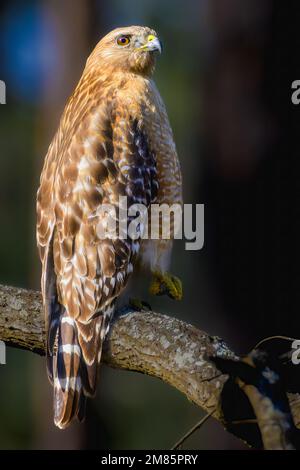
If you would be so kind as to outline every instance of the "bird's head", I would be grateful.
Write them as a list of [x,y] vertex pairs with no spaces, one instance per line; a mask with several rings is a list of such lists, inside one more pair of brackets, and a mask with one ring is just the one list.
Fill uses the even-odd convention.
[[162,45],[155,31],[147,27],[137,26],[132,26],[128,27],[120,28],[114,30],[104,37],[97,45],[90,57],[89,62],[95,65],[112,67],[119,70],[123,70],[150,76],[154,70],[157,53],[161,53],[162,49]]

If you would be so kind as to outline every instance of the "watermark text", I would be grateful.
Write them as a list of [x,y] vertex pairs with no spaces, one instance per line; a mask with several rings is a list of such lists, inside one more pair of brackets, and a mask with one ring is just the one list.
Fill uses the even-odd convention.
[[0,80],[0,104],[6,104],[6,85],[4,81]]
[[0,341],[0,365],[5,365],[6,363],[6,346],[4,342],[2,341]]

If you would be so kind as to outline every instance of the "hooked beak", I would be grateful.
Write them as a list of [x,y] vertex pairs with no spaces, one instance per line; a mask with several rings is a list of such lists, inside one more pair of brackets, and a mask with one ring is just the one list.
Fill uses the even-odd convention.
[[147,43],[140,47],[141,50],[143,50],[151,52],[158,51],[161,55],[162,49],[162,45],[160,41],[157,37],[153,35],[149,35],[147,39]]

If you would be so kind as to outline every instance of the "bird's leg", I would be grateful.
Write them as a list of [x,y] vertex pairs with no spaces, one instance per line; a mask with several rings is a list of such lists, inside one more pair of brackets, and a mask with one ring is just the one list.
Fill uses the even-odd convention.
[[183,296],[183,291],[182,284],[181,280],[177,277],[167,272],[163,273],[159,271],[153,272],[153,278],[149,290],[150,294],[155,295],[167,295],[171,298],[175,300],[181,300]]

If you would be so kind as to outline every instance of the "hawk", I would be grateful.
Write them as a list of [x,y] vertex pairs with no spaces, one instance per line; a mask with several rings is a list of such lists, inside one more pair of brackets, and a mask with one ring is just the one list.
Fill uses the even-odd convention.
[[[128,205],[142,204],[148,208],[154,203],[165,204],[182,204],[182,188],[180,166],[165,106],[152,78],[157,54],[161,52],[161,44],[155,31],[147,27],[133,26],[114,30],[100,41],[88,59],[82,76],[63,113],[59,127],[46,155],[37,196],[37,241],[42,267],[41,283],[45,316],[47,343],[47,372],[54,389],[54,422],[60,428],[65,428],[75,416],[81,421],[85,415],[86,398],[95,395],[97,374],[103,342],[108,332],[117,299],[125,287],[132,272],[142,266],[152,273],[151,293],[158,295],[164,293],[175,299],[181,299],[182,289],[179,279],[168,273],[174,228],[171,222],[171,239],[148,239],[110,236],[100,237],[99,232],[108,227],[107,215],[101,208],[108,203],[116,208],[116,222],[120,225],[119,197],[127,197]],[[128,216],[126,224],[132,219]]]

